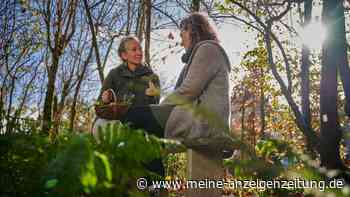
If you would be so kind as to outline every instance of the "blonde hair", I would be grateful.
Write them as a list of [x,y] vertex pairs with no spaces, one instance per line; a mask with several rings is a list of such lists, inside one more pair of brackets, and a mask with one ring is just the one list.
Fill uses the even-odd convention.
[[122,53],[126,52],[127,51],[126,46],[127,42],[132,41],[130,40],[134,40],[138,42],[139,42],[138,38],[134,36],[127,36],[123,38],[122,38],[119,45],[118,50],[118,55],[123,62],[125,60],[122,57]]

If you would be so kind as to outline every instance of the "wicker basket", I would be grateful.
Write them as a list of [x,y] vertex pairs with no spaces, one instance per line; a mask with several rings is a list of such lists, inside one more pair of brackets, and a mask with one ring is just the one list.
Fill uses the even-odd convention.
[[115,101],[109,104],[99,105],[95,105],[95,111],[96,115],[100,118],[111,120],[118,120],[127,112],[129,108],[129,104],[126,104],[114,102],[117,100],[114,92],[111,88],[106,91],[110,91],[113,97],[114,100]]

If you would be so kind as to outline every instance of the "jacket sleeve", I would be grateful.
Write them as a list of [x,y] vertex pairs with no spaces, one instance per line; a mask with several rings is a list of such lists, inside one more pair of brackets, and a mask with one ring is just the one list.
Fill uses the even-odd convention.
[[209,82],[213,77],[220,69],[220,64],[222,62],[222,58],[225,58],[219,48],[215,44],[206,43],[199,46],[195,53],[191,63],[190,63],[188,72],[180,86],[176,89],[173,93],[166,97],[162,104],[183,104],[187,102],[191,102],[198,98]]
[[99,95],[98,100],[101,100],[102,98],[102,94],[105,90],[110,89],[114,89],[115,87],[114,81],[113,78],[117,77],[116,74],[115,70],[111,70],[108,74],[106,78],[104,80],[102,84],[101,90]]

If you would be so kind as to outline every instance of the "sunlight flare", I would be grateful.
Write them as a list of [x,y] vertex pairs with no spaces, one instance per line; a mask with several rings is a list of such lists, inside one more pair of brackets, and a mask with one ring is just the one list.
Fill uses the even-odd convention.
[[322,45],[325,40],[327,36],[327,32],[325,26],[319,21],[312,21],[311,23],[303,28],[300,35],[302,43],[304,44],[312,50],[320,50],[322,46]]

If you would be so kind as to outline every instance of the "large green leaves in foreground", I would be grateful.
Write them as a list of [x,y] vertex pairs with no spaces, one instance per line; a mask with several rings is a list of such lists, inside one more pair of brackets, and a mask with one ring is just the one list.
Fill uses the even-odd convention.
[[83,134],[61,133],[53,140],[45,136],[41,136],[34,134],[13,134],[0,136],[0,146],[1,154],[0,161],[1,183],[0,190],[2,194],[6,194],[12,196],[83,196],[117,196],[123,193],[129,193],[133,196],[143,196],[146,194],[136,189],[136,179],[140,177],[158,177],[146,169],[144,164],[160,157],[163,145],[168,142],[147,134],[141,130],[135,130],[123,124],[114,124],[100,130],[98,139],[94,139],[90,134]]

